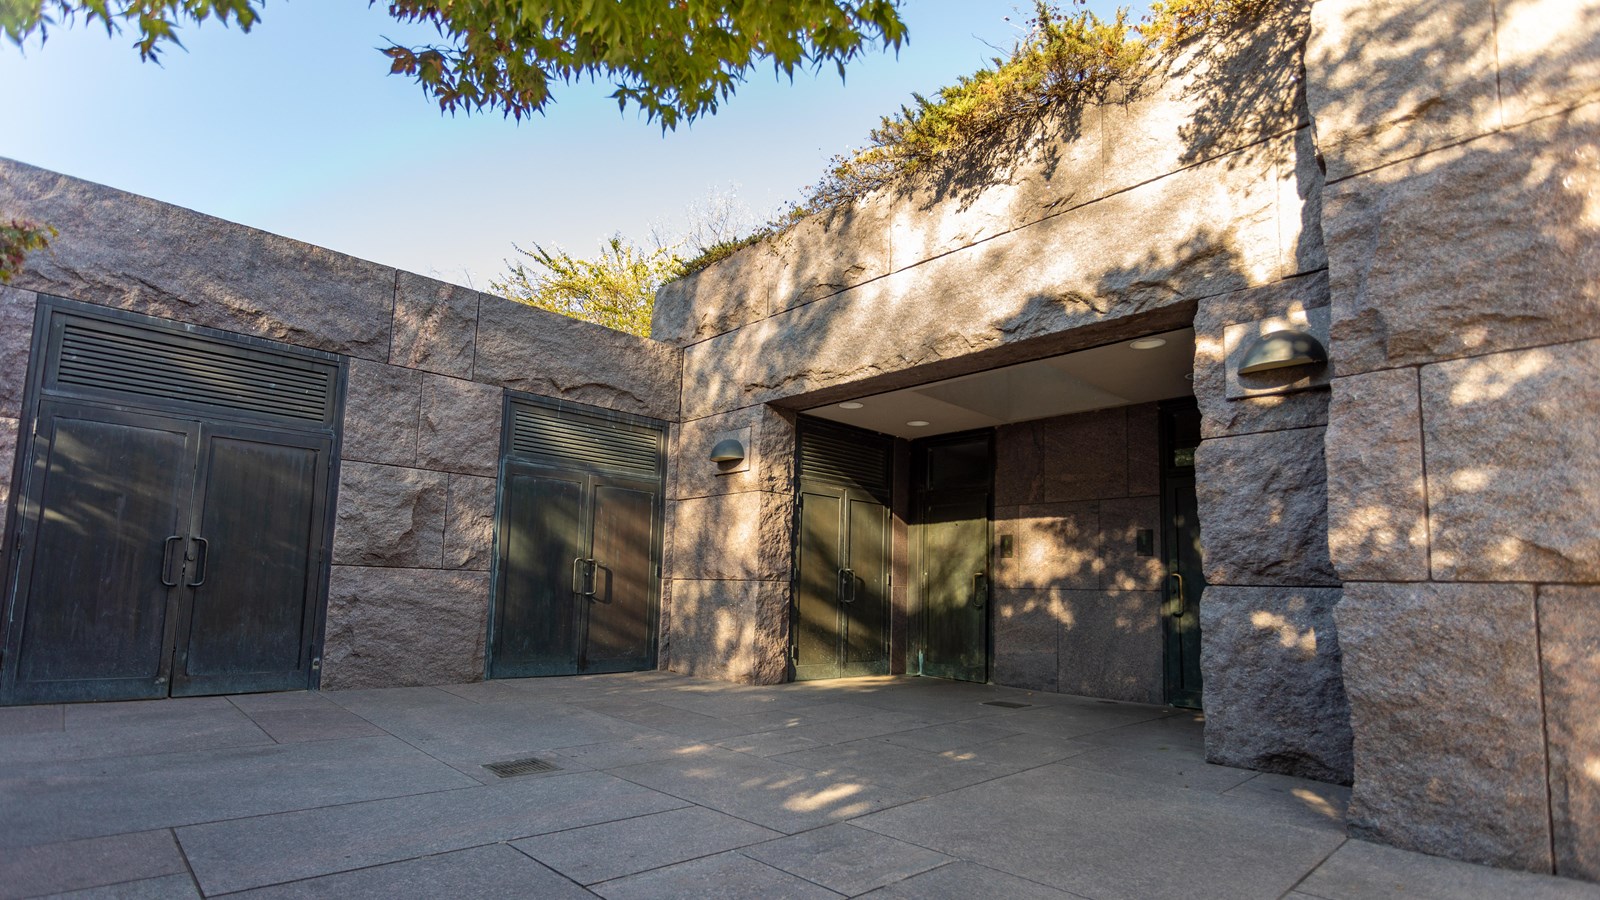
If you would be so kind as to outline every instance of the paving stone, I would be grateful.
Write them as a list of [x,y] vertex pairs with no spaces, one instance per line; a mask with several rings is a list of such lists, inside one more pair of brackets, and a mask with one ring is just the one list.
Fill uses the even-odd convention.
[[1006,898],[1010,900],[1077,900],[1077,896],[970,862],[962,861],[937,868],[863,895],[876,900],[970,900],[981,897]]
[[1203,752],[1205,748],[1206,716],[1198,711],[1171,711],[1159,718],[1145,720],[1086,735],[1078,740],[1093,746],[1113,746],[1136,750],[1195,750]]
[[1221,794],[1255,777],[1255,773],[1249,770],[1206,763],[1203,750],[1185,748],[1133,750],[1121,746],[1074,754],[1062,760],[1060,764],[1091,771],[1099,771],[1137,779],[1148,784],[1166,784],[1177,788]]
[[368,722],[332,704],[327,704],[326,708],[314,708],[267,710],[256,711],[248,714],[252,721],[278,743],[331,740],[381,735],[385,732]]
[[1052,763],[1095,749],[1097,745],[1082,741],[1037,734],[1019,734],[1012,736],[957,750],[945,751],[939,754],[941,758],[954,761],[979,763],[997,774],[1005,774]]
[[1513,897],[1523,900],[1590,900],[1600,897],[1600,886],[1542,875],[1515,872],[1420,854],[1358,840],[1349,840],[1297,887],[1303,893],[1328,900],[1386,900],[1397,896],[1422,900],[1496,900]]
[[593,897],[589,893],[508,845],[490,845],[434,855],[245,891],[231,896],[253,900],[282,900],[338,897],[342,900],[387,900],[398,897],[465,897],[508,900],[531,897],[571,900]]
[[64,893],[48,895],[49,900],[188,900],[192,898],[199,900],[200,895],[190,875],[185,874],[173,875],[103,886]]
[[719,853],[780,837],[779,833],[721,813],[699,807],[687,808],[548,834],[515,842],[514,846],[579,883],[588,885]]
[[695,740],[662,734],[648,734],[630,739],[591,743],[561,748],[555,755],[593,769],[605,770],[663,759],[679,758],[706,750],[709,745]]
[[76,890],[177,874],[187,883],[187,868],[170,831],[163,829],[16,848],[0,855],[0,898],[18,898]]
[[1325,782],[1269,773],[1261,773],[1224,793],[1222,799],[1252,810],[1264,810],[1272,817],[1308,827],[1326,828],[1342,835],[1346,829],[1346,813],[1349,804],[1350,788]]
[[898,732],[884,736],[882,740],[891,744],[936,753],[978,746],[988,742],[1016,735],[1020,733],[998,725],[983,723],[952,723]]
[[43,732],[58,732],[64,730],[64,707],[60,705],[40,705],[36,706],[20,706],[0,708],[0,740],[19,735]]
[[1038,709],[1022,710],[1022,714],[1006,718],[1006,726],[1020,732],[1063,738],[1083,739],[1087,736],[1123,726],[1162,718],[1170,714],[1170,710],[1141,704],[1129,704],[1073,698],[1073,703],[1055,705]]
[[385,737],[258,746],[10,766],[0,780],[0,798],[9,812],[0,822],[0,847],[15,847],[181,825],[471,786],[474,782],[395,738]]
[[[1342,836],[1234,809],[1217,796],[1197,791],[1174,791],[1170,787],[1057,763],[864,817],[853,824],[1079,895],[1098,898],[1279,898],[1344,840]],[[1048,841],[1018,840],[1017,823],[1026,823],[1030,834],[1049,835]]]
[[834,898],[840,895],[734,852],[730,852],[659,869],[593,886],[593,891],[608,900],[655,900],[668,897],[701,898],[708,900],[768,900],[778,897],[806,900],[810,898]]
[[684,802],[599,773],[576,774],[308,810],[181,828],[177,834],[203,891],[209,895],[343,871],[609,821],[677,808]]
[[787,732],[794,736],[804,737],[822,744],[837,744],[881,736],[938,723],[939,717],[935,715],[925,715],[920,712],[886,712],[878,715],[860,716],[795,726]]
[[854,896],[950,862],[950,857],[847,824],[837,824],[745,848],[743,854],[845,895]]
[[728,752],[718,765],[709,765],[699,758],[664,760],[612,770],[620,777],[784,833],[793,833],[833,822],[846,820],[906,801],[908,797],[858,778],[833,778],[775,761]]
[[220,698],[188,699],[69,705],[65,707],[42,707],[42,724],[54,719],[58,728],[38,727],[0,737],[0,762],[9,765],[198,750],[268,744],[272,739],[238,710]]
[[718,742],[718,746],[734,751],[762,757],[770,757],[825,746],[819,742],[803,736],[793,735],[780,730],[731,738]]

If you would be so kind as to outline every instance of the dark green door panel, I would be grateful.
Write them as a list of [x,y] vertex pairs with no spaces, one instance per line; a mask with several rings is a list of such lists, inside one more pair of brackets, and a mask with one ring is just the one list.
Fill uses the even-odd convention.
[[993,469],[992,433],[985,432],[926,440],[915,446],[917,496],[915,530],[919,571],[918,596],[920,607],[920,670],[924,675],[985,683],[989,675],[990,627],[990,545]]
[[1167,627],[1166,660],[1168,702],[1177,706],[1200,708],[1202,695],[1200,659],[1201,639],[1199,607],[1205,585],[1200,552],[1200,535],[1194,479],[1169,479],[1166,486],[1166,501],[1169,509],[1168,538],[1169,553],[1166,592]]
[[840,607],[842,622],[842,645],[841,674],[848,676],[887,674],[889,670],[888,645],[889,641],[890,511],[877,501],[858,497],[846,497],[848,533],[844,603]]
[[172,694],[189,695],[303,689],[311,676],[312,642],[317,606],[330,440],[315,436],[301,436],[228,425],[203,426],[196,520],[188,556],[193,557],[183,586],[193,594],[180,621]]
[[169,672],[168,637],[178,596],[182,535],[186,534],[197,429],[191,422],[47,402],[40,405],[26,492],[13,618],[21,626],[12,628],[6,651],[8,701],[20,703],[166,696]]
[[658,518],[659,492],[655,483],[598,478],[593,488],[593,595],[584,598],[585,623],[580,669],[585,672],[636,671],[649,665],[657,599],[657,560],[653,551],[655,524]]
[[578,595],[594,579],[589,560],[584,504],[585,476],[507,466],[504,475],[504,496],[501,526],[501,572],[495,613],[494,640],[490,655],[491,677],[517,677],[576,673],[578,669],[576,606]]
[[989,496],[984,493],[925,498],[920,525],[923,568],[922,596],[925,637],[922,674],[981,683],[988,679],[989,613]]
[[844,568],[842,510],[845,502],[843,496],[803,491],[801,498],[798,557],[798,576],[796,585],[795,677],[800,680],[838,677],[840,670],[840,606]]
[[1201,708],[1202,698],[1200,605],[1205,586],[1194,472],[1194,449],[1200,443],[1200,414],[1193,400],[1164,403],[1161,411],[1163,468],[1164,550],[1167,577],[1165,588],[1164,641],[1166,701],[1174,706]]

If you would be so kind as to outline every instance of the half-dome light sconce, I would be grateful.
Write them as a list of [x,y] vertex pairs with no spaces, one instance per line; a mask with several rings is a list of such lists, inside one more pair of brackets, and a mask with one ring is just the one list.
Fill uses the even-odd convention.
[[1329,357],[1326,349],[1318,339],[1306,331],[1292,328],[1278,330],[1262,336],[1248,349],[1237,370],[1240,375],[1255,374],[1288,367],[1326,363]]
[[710,460],[719,464],[731,466],[742,462],[745,458],[746,452],[743,443],[736,438],[729,437],[722,440],[715,444],[709,455]]

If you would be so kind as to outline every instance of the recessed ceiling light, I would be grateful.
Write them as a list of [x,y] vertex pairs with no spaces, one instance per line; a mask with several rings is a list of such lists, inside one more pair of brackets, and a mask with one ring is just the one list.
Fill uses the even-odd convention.
[[844,402],[837,405],[843,409],[854,410],[863,408],[864,404],[860,402],[851,401],[849,402]]
[[906,423],[908,427],[925,427],[931,424],[927,421],[921,420],[913,420]]
[[1132,341],[1129,345],[1130,348],[1136,350],[1149,350],[1159,348],[1167,343],[1165,339],[1159,338],[1145,338]]

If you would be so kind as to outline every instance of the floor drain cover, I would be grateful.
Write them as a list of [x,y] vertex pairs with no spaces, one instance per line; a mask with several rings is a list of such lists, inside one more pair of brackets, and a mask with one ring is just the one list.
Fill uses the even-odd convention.
[[533,757],[488,764],[482,767],[503,778],[551,771],[559,769],[558,765]]
[[1017,709],[1028,708],[1032,704],[1021,703],[1017,702],[996,700],[997,701],[985,701],[982,705],[986,705],[1008,709]]

